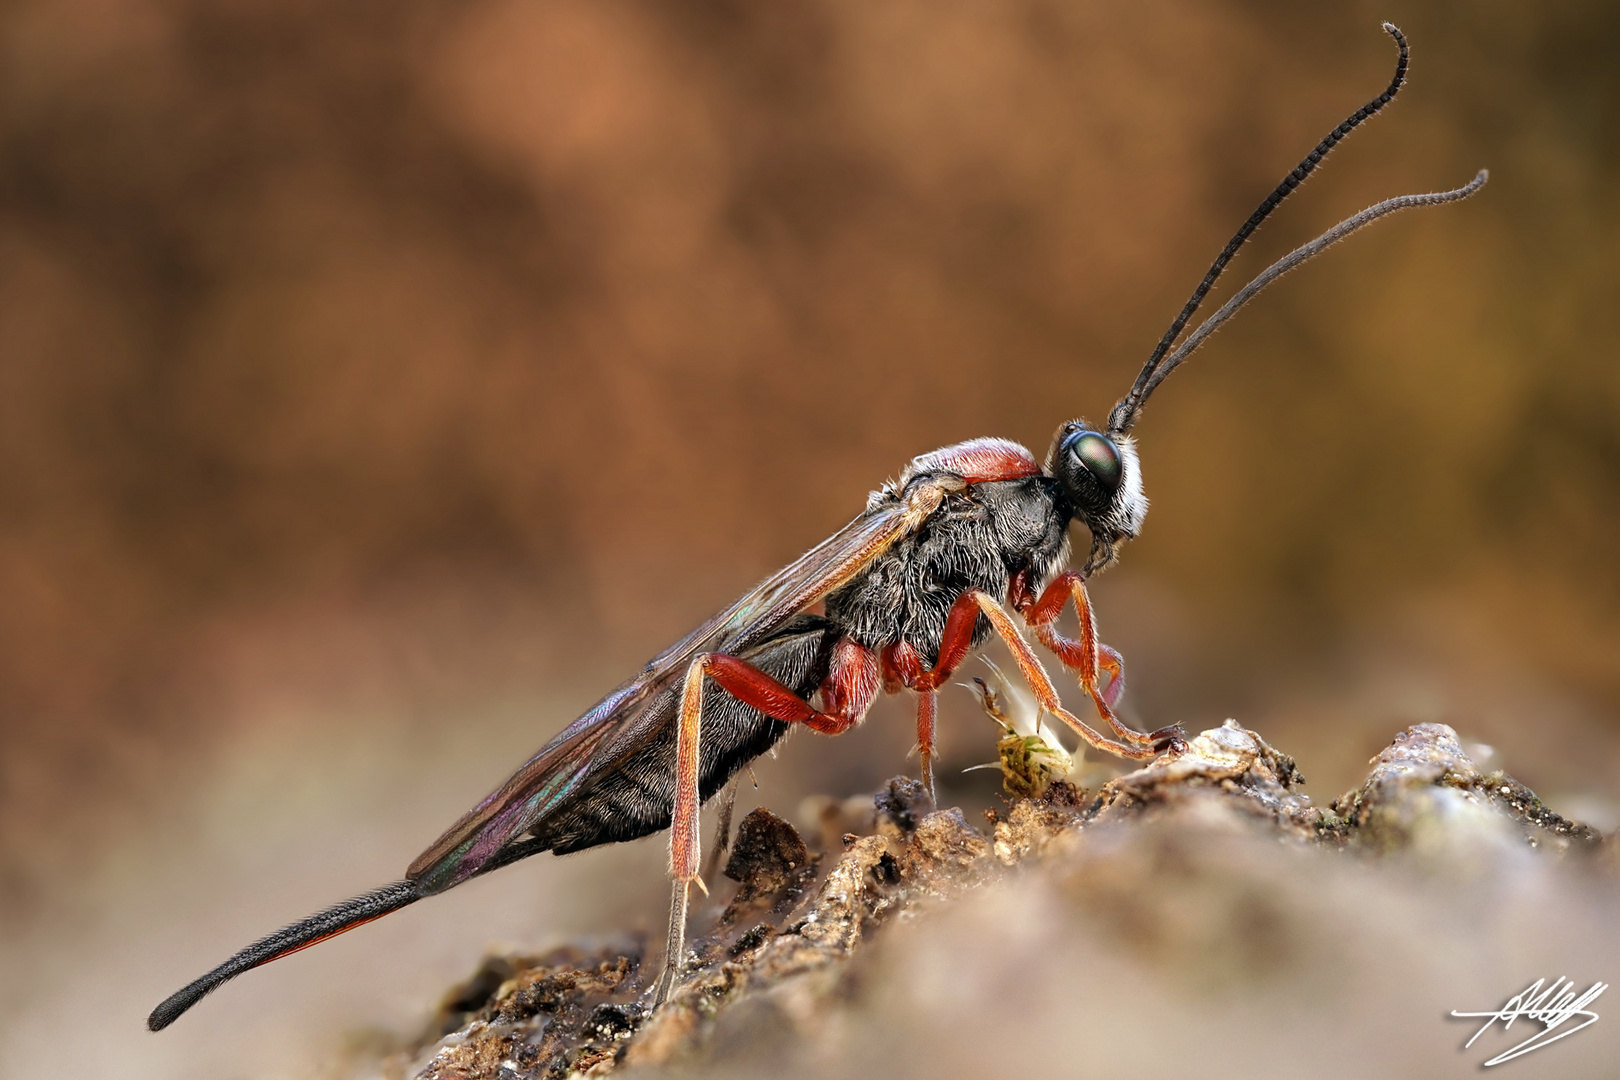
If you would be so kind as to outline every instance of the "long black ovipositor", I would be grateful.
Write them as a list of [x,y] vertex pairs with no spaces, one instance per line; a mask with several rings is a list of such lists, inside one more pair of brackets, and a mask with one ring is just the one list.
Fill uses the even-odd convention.
[[236,975],[307,947],[390,913],[421,899],[424,894],[411,881],[399,881],[337,904],[277,931],[244,948],[225,962],[165,999],[149,1015],[146,1026],[153,1031],[162,1030],[209,993]]

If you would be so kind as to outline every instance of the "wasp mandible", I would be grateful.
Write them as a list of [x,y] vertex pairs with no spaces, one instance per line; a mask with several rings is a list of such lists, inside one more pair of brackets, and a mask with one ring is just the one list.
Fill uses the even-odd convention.
[[[1085,581],[1115,561],[1120,545],[1138,535],[1148,506],[1132,432],[1152,391],[1227,319],[1269,283],[1355,231],[1397,210],[1465,199],[1486,183],[1486,171],[1455,191],[1394,197],[1367,208],[1272,264],[1182,340],[1182,332],[1239,247],[1345,136],[1388,104],[1404,84],[1409,56],[1405,36],[1386,22],[1399,54],[1389,87],[1330,131],[1264,200],[1223,249],[1102,427],[1074,419],[1060,425],[1043,460],[1007,439],[979,438],[919,456],[872,496],[853,521],[669,648],[566,728],[415,860],[403,880],[342,903],[265,937],[165,1000],[147,1018],[151,1030],[161,1030],[227,979],[533,854],[571,852],[669,829],[672,896],[665,965],[653,993],[654,1005],[666,999],[679,973],[691,886],[700,885],[699,806],[797,724],[833,736],[859,724],[880,691],[914,693],[922,778],[931,790],[938,687],[992,635],[1004,643],[1041,706],[1095,748],[1132,760],[1184,748],[1178,727],[1142,734],[1122,723],[1113,709],[1124,683],[1121,657],[1099,641]],[[1099,719],[1096,727],[1067,710],[1020,623],[1077,678]],[[1069,569],[1069,527],[1078,521],[1090,532],[1090,551],[1078,570]],[[1071,603],[1078,614],[1078,636],[1060,634],[1056,620]]]

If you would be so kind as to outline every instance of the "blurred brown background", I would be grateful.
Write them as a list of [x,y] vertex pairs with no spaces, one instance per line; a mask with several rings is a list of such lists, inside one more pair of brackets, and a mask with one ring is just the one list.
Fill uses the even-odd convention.
[[[1386,222],[1268,292],[1157,395],[1138,430],[1153,508],[1143,536],[1095,589],[1104,636],[1127,655],[1134,717],[1198,729],[1235,715],[1298,755],[1318,799],[1329,800],[1402,725],[1443,719],[1563,808],[1613,828],[1620,783],[1620,323],[1613,300],[1620,261],[1620,8],[1597,2],[1344,3],[840,2],[779,5],[513,0],[464,4],[23,0],[0,12],[0,945],[12,955],[10,1062],[47,1062],[36,1034],[90,1002],[117,1003],[98,1063],[128,1075],[261,1075],[230,1055],[246,1044],[295,1062],[360,1024],[401,1025],[493,935],[601,931],[657,916],[658,844],[508,871],[516,883],[419,907],[324,967],[257,973],[207,1006],[245,1042],[227,1052],[199,1016],[153,1042],[137,1026],[154,1000],[264,929],[386,879],[551,733],[672,638],[843,522],[911,455],[970,436],[999,433],[1039,449],[1069,416],[1103,417],[1225,237],[1317,137],[1386,82],[1395,52],[1377,24],[1391,18],[1413,39],[1412,83],[1263,230],[1236,278],[1378,197],[1457,186],[1488,165],[1493,181],[1475,201]],[[760,802],[859,792],[907,765],[905,708],[890,706],[845,741],[795,738],[761,775]],[[943,716],[953,764],[988,760],[992,733],[962,697]],[[344,1013],[342,987],[385,1003]]]

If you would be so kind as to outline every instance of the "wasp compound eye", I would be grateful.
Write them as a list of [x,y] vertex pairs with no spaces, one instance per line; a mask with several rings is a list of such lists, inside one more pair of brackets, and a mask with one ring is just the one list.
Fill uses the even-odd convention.
[[1105,492],[1111,493],[1117,490],[1121,479],[1122,467],[1118,449],[1110,439],[1094,431],[1082,431],[1071,437],[1067,442],[1066,450],[1076,464],[1083,466]]

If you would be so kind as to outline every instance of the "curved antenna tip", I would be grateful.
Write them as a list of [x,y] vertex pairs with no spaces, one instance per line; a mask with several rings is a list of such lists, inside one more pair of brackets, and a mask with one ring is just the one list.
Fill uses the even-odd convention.
[[1441,192],[1404,195],[1387,199],[1344,220],[1320,236],[1278,260],[1242,288],[1218,311],[1187,336],[1153,373],[1136,405],[1137,409],[1159,384],[1204,342],[1223,323],[1272,282],[1353,233],[1394,212],[1409,208],[1441,205],[1469,198],[1484,186],[1488,179],[1488,170],[1482,168],[1466,186]]
[[1132,427],[1150,390],[1161,379],[1156,375],[1170,350],[1229,262],[1258,226],[1309,176],[1341,140],[1393,100],[1405,83],[1409,61],[1409,47],[1404,35],[1393,23],[1383,22],[1382,29],[1391,36],[1398,49],[1398,57],[1392,79],[1385,90],[1348,117],[1325,136],[1309,154],[1294,168],[1259,206],[1218,255],[1189,299],[1159,341],[1128,392],[1110,412],[1109,431],[1124,433]]

